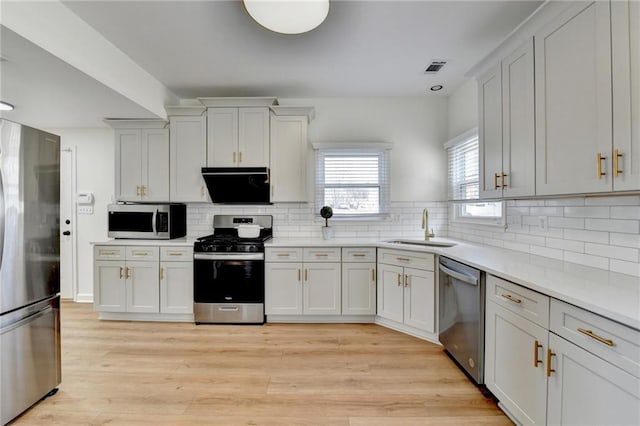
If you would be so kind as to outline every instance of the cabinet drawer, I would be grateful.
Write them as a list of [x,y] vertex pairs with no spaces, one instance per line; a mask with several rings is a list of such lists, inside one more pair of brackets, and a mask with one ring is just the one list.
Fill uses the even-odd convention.
[[549,321],[549,297],[521,286],[491,275],[487,275],[487,300],[493,301],[519,315],[543,327],[548,329]]
[[282,247],[274,248],[267,247],[265,250],[265,257],[266,261],[271,262],[302,262],[302,248],[292,248]]
[[125,260],[125,247],[121,246],[110,246],[112,245],[100,246],[96,245],[94,248],[94,260]]
[[160,247],[160,260],[165,261],[193,261],[193,247],[177,246],[173,247],[169,246],[166,247]]
[[316,248],[303,248],[303,260],[306,262],[340,262],[341,258],[341,249],[337,247],[331,247],[327,248],[321,247]]
[[132,260],[155,261],[159,260],[159,247],[141,246],[132,246],[130,247],[126,247],[126,260]]
[[376,249],[369,247],[364,248],[358,247],[351,248],[342,248],[342,262],[376,262]]
[[420,253],[405,251],[382,249],[378,249],[378,261],[381,263],[399,266],[406,266],[420,269],[434,271],[434,255],[429,253]]
[[634,329],[588,311],[560,301],[551,299],[550,330],[554,333],[621,368],[636,377],[640,378],[640,331]]

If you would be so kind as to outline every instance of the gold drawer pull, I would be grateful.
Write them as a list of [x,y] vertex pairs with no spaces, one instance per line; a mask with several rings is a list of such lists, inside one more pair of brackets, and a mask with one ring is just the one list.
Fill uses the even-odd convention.
[[330,255],[326,253],[316,253],[315,256],[318,257],[327,257]]
[[542,346],[537,339],[534,342],[534,367],[537,368],[538,364],[541,364],[542,362],[543,361],[539,359],[538,355],[539,353],[539,349],[543,347]]
[[620,153],[618,149],[614,149],[613,160],[613,171],[614,177],[618,177],[619,175],[623,173],[623,170],[620,170],[619,165],[620,167],[620,159],[624,154]]
[[551,358],[557,355],[552,351],[549,349],[548,348],[547,357],[547,366],[546,373],[547,377],[550,377],[553,372],[556,372],[556,370],[552,368],[551,367]]
[[280,257],[288,257],[291,255],[288,253],[277,253],[277,256]]
[[398,261],[402,261],[407,262],[411,260],[412,259],[402,257],[398,257],[396,258]]
[[580,328],[578,328],[577,331],[587,336],[611,347],[615,346],[614,342],[610,339],[606,339],[596,334],[591,330]]
[[181,252],[169,252],[168,255],[171,256],[181,256],[184,254]]
[[149,254],[148,252],[140,251],[132,251],[132,255],[135,256],[148,256]]
[[102,256],[111,256],[116,255],[116,252],[114,251],[108,251],[100,250],[99,253]]
[[602,161],[607,159],[606,158],[608,157],[601,155],[603,154],[599,153],[597,155],[597,178],[600,179],[604,176],[606,176],[606,171],[605,173],[602,169]]
[[502,294],[501,296],[517,304],[521,304],[522,302],[522,300],[515,297],[509,294]]
[[351,255],[354,257],[366,257],[366,254],[362,253],[355,253]]

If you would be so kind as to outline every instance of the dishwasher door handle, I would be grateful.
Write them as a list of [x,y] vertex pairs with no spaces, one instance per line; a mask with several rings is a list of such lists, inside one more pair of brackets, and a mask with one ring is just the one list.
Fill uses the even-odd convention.
[[477,286],[479,281],[476,277],[465,274],[451,269],[446,267],[439,263],[439,269],[446,274],[458,280],[471,285]]

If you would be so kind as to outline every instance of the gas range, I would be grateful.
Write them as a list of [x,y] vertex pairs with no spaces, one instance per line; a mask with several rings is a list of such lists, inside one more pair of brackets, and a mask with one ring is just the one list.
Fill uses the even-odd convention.
[[[194,252],[198,253],[215,252],[248,253],[264,252],[264,243],[272,238],[272,216],[261,215],[259,216],[244,216],[216,215],[214,218],[214,233],[203,237],[198,238],[194,245]],[[237,234],[237,226],[241,224],[255,224],[261,227],[259,236],[255,238],[240,238]]]

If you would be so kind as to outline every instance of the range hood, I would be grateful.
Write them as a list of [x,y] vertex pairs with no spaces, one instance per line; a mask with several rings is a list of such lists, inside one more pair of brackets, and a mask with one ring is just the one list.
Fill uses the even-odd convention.
[[202,168],[202,174],[208,189],[211,199],[213,203],[236,204],[270,204],[270,192],[269,169],[265,167],[227,167],[219,168]]

